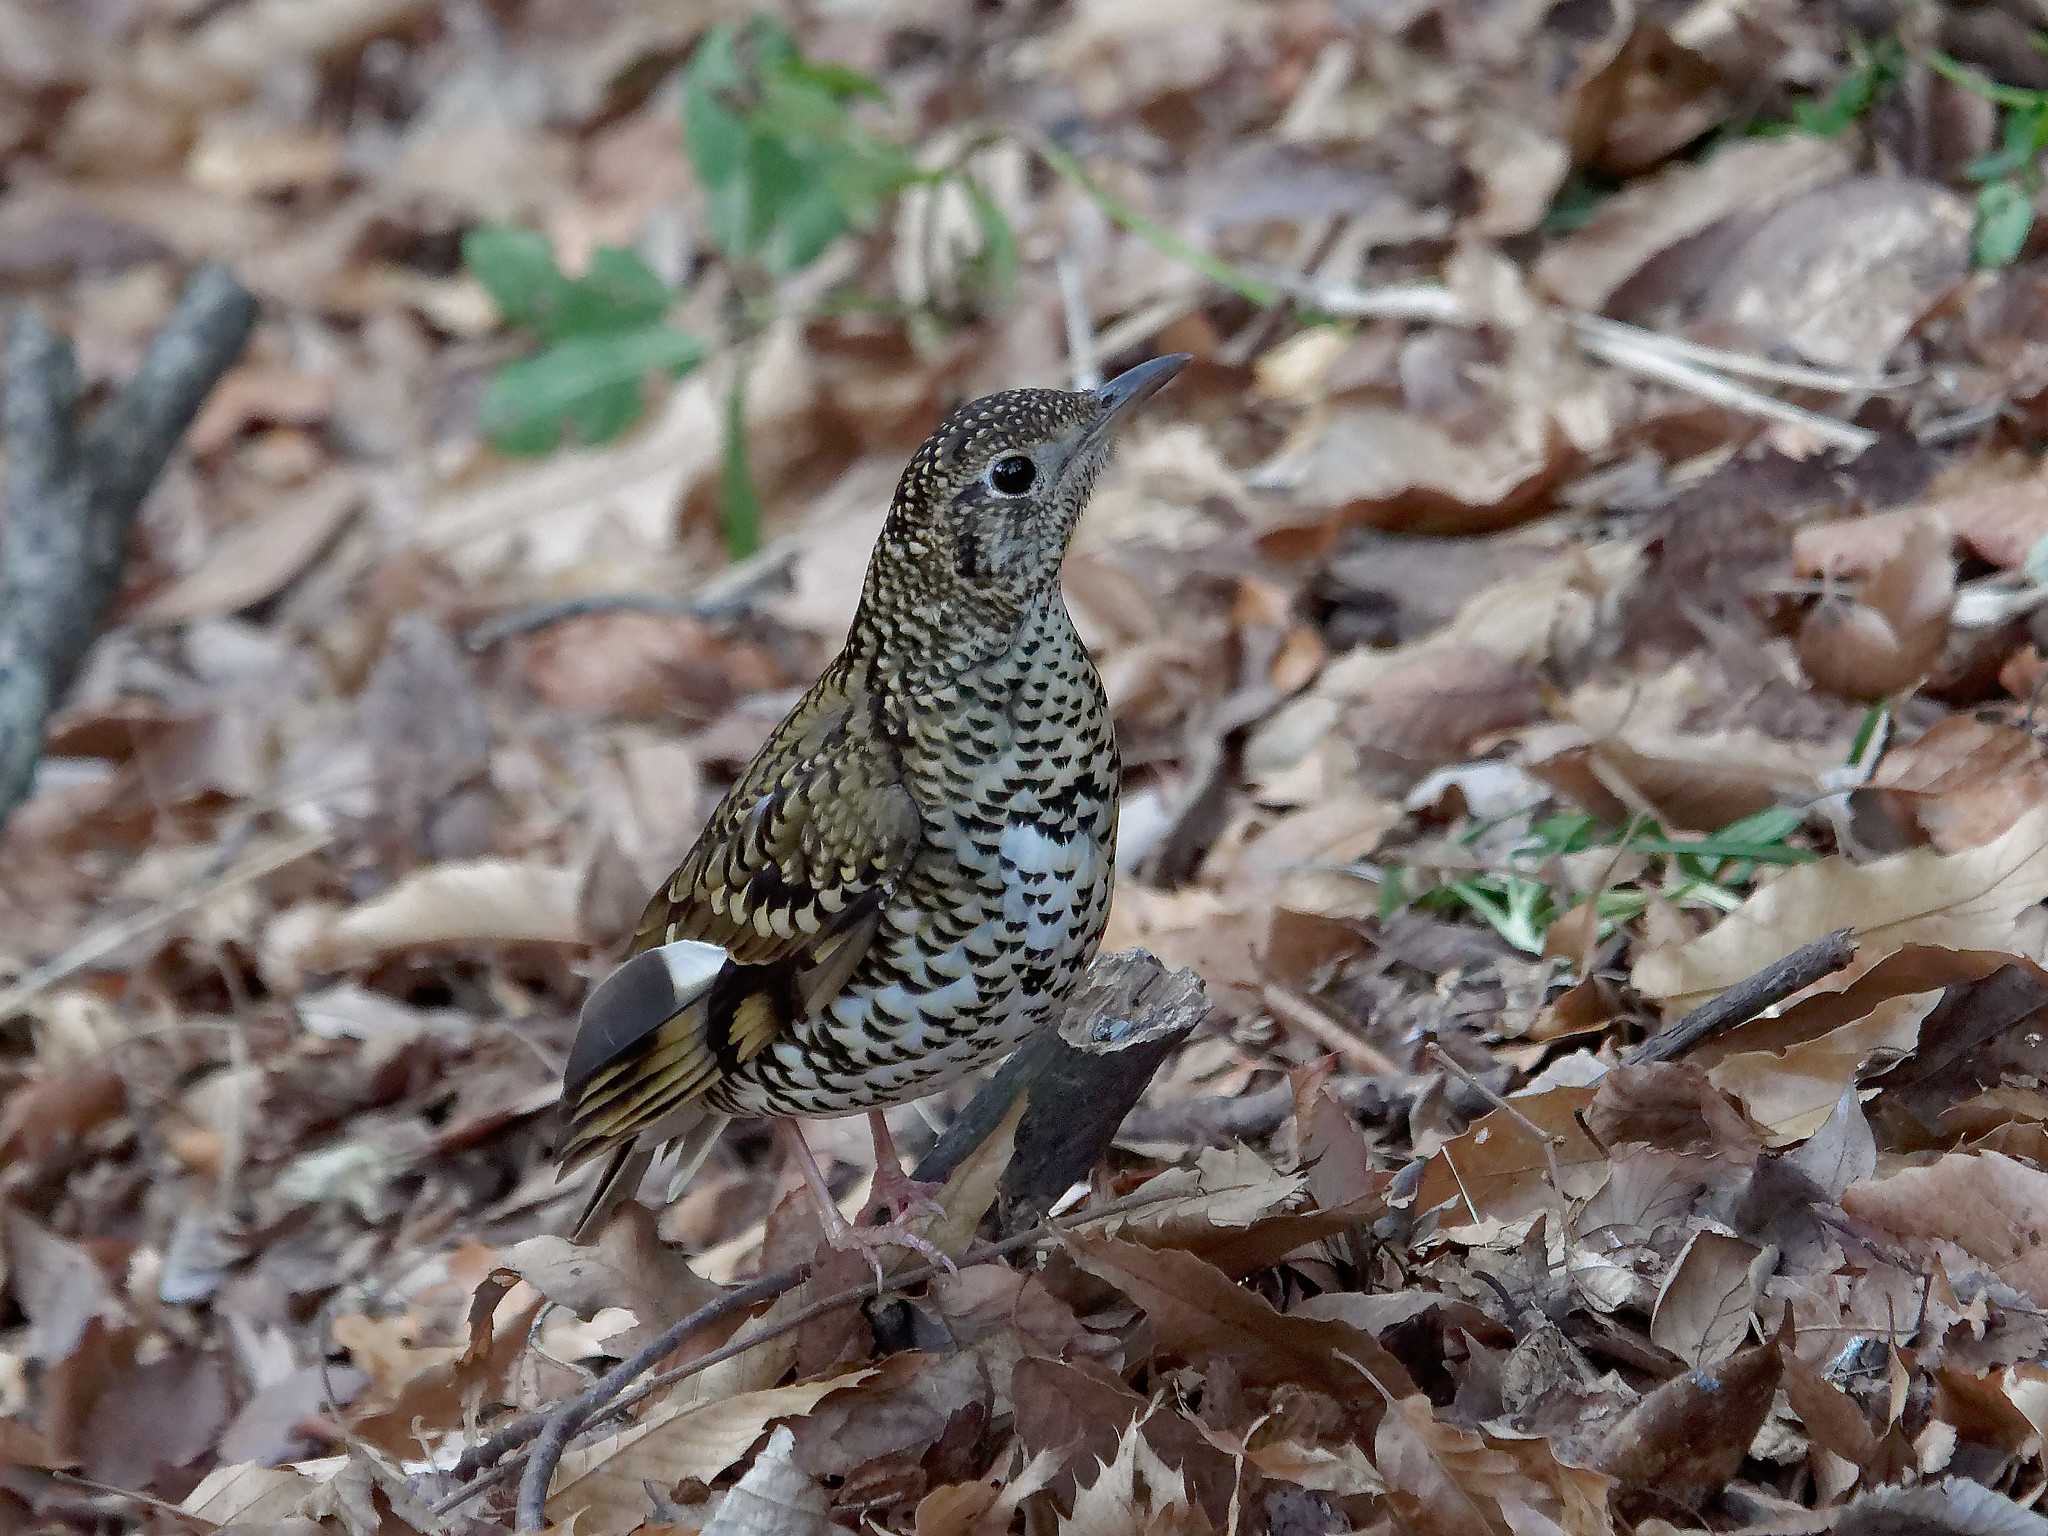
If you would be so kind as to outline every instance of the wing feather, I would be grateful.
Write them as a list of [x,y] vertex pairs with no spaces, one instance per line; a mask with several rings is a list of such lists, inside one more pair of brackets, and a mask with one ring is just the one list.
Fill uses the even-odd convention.
[[[780,725],[713,813],[695,845],[643,912],[627,963],[590,994],[563,1084],[571,1122],[563,1162],[576,1162],[624,1139],[661,1131],[729,1074],[842,989],[875,938],[883,905],[923,846],[921,819],[871,697],[831,668]],[[720,956],[714,970],[703,963],[713,945]]]

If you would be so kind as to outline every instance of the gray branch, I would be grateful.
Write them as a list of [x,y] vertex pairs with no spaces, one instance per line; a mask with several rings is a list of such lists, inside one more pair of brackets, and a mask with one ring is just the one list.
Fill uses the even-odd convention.
[[0,362],[0,450],[6,464],[5,521],[0,526],[0,827],[30,791],[47,721],[72,685],[118,587],[128,536],[144,498],[211,389],[241,353],[256,319],[256,303],[225,269],[209,265],[195,274],[128,385],[84,428],[75,419],[82,387],[72,349],[31,307],[17,309]]

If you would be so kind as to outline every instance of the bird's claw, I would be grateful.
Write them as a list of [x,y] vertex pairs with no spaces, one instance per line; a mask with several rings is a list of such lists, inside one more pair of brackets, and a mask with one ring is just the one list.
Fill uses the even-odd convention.
[[861,1253],[874,1268],[878,1288],[886,1289],[888,1280],[887,1272],[881,1258],[881,1250],[892,1247],[910,1250],[947,1273],[957,1273],[957,1265],[948,1255],[924,1237],[908,1229],[900,1220],[872,1226],[847,1223],[842,1220],[824,1233],[828,1242],[836,1251]]

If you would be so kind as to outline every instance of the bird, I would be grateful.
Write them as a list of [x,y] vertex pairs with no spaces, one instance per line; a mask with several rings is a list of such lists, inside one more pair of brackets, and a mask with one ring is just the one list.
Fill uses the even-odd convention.
[[[1146,360],[1094,389],[1011,388],[955,407],[909,459],[883,521],[844,645],[738,775],[672,875],[649,899],[623,962],[587,994],[563,1074],[560,1174],[601,1159],[604,1168],[572,1231],[589,1242],[636,1191],[656,1154],[678,1152],[670,1198],[697,1172],[730,1118],[767,1117],[817,1203],[824,1237],[837,1249],[876,1252],[893,1244],[943,1259],[906,1221],[932,1194],[904,1174],[882,1112],[972,1075],[1054,1019],[1100,945],[1110,908],[1121,764],[1106,691],[1060,592],[1060,566],[1121,425],[1190,361],[1177,353]],[[839,1212],[799,1122],[865,1113],[876,1145],[874,1196],[856,1224]]]

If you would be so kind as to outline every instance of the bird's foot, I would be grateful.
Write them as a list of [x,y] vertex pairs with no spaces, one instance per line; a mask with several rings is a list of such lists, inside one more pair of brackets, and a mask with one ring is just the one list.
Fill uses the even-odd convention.
[[878,1287],[887,1288],[887,1270],[881,1258],[882,1251],[891,1248],[908,1249],[948,1273],[957,1273],[956,1263],[932,1242],[912,1230],[900,1219],[875,1225],[847,1223],[842,1216],[837,1221],[827,1223],[824,1233],[827,1242],[837,1251],[862,1253],[874,1268]]
[[874,1224],[879,1217],[884,1225],[891,1221],[900,1222],[912,1214],[946,1215],[946,1208],[937,1196],[943,1185],[919,1181],[902,1172],[900,1165],[891,1160],[879,1162],[872,1180],[868,1201],[856,1219],[862,1226]]

